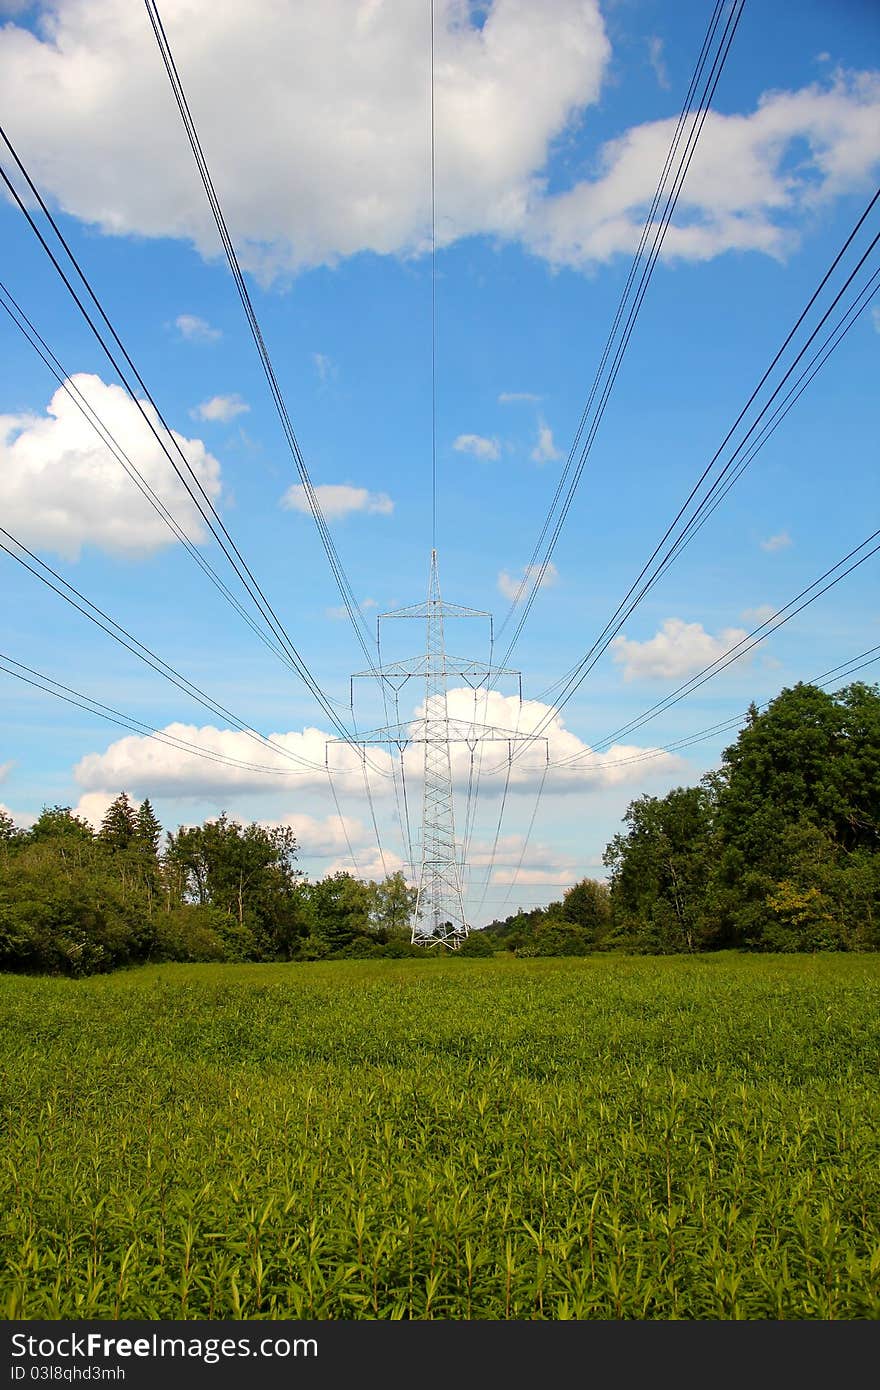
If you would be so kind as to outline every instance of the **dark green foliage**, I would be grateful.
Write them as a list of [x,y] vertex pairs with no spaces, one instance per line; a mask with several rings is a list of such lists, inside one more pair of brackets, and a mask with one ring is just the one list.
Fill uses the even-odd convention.
[[611,912],[610,895],[608,885],[586,877],[564,893],[561,909],[562,918],[580,931],[591,945],[600,945],[607,937],[611,927]]
[[616,835],[604,854],[604,861],[611,871],[611,892],[616,919],[624,939],[636,939],[642,948],[661,952],[697,949],[702,943],[706,889],[713,859],[714,815],[714,795],[711,785],[694,788],[678,788],[661,799],[643,796],[631,804],[625,816],[626,833]]
[[608,886],[586,878],[545,909],[517,913],[485,929],[496,945],[521,955],[559,955],[611,949],[661,954],[733,947],[774,951],[880,949],[880,689],[857,683],[833,694],[805,684],[783,691],[762,715],[753,704],[746,727],[723,756],[721,771],[705,776],[697,787],[675,789],[662,798],[643,795],[629,805],[622,830],[607,847],[603,859],[611,874]]
[[470,933],[458,949],[456,956],[467,958],[471,957],[480,958],[492,957],[494,953],[494,948],[491,940],[484,931],[475,931]]
[[135,811],[126,792],[123,791],[109,806],[102,821],[99,837],[110,851],[123,851],[129,849],[135,842],[137,835],[137,823]]
[[631,804],[626,816],[627,832],[616,837],[605,854],[611,873],[612,904],[618,939],[639,949],[661,951],[727,946],[776,951],[876,949],[880,936],[880,690],[858,683],[834,694],[804,684],[783,691],[762,715],[753,707],[737,742],[724,752],[721,772],[703,781],[701,787],[674,791],[662,799],[643,797]]
[[135,840],[142,852],[157,860],[162,834],[162,828],[154,812],[150,800],[146,797],[135,816]]

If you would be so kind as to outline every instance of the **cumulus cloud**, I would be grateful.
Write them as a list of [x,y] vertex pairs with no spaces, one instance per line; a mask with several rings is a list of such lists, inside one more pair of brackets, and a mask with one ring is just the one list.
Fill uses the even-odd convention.
[[[164,17],[243,264],[266,275],[334,261],[367,249],[381,254],[423,252],[430,243],[430,195],[425,178],[425,105],[430,58],[424,9],[408,0],[322,0],[321,5],[272,5],[255,25],[252,7],[240,0],[220,7],[198,0]],[[217,256],[217,237],[142,8],[120,0],[61,0],[38,33],[11,24],[0,35],[0,87],[17,115],[17,135],[42,184],[70,212],[109,233],[188,237],[207,258]],[[438,236],[441,244],[476,232],[512,232],[521,226],[551,146],[577,112],[597,100],[610,50],[597,0],[494,0],[475,16],[461,0],[439,0],[435,24]],[[258,82],[237,86],[216,77],[242,71],[261,74]]]
[[[880,158],[880,72],[838,73],[830,83],[766,94],[748,115],[709,113],[663,247],[663,259],[704,261],[731,250],[754,251],[781,258],[798,243],[798,222],[833,197],[868,186]],[[676,120],[668,119],[639,125],[605,145],[599,155],[597,176],[536,205],[526,233],[531,248],[555,264],[586,267],[636,249],[654,188],[675,128]]]
[[[98,823],[121,786],[133,797],[223,798],[221,804],[234,805],[237,796],[254,792],[300,796],[314,792],[325,798],[330,793],[324,762],[329,734],[314,726],[269,735],[271,741],[313,765],[303,770],[282,753],[260,745],[244,732],[172,722],[159,732],[196,748],[197,752],[138,735],[125,735],[102,750],[85,754],[72,771],[81,793],[80,808]],[[484,744],[482,787],[486,796],[501,794],[507,767],[507,734],[530,735],[549,713],[553,715],[543,736],[519,752],[511,770],[509,792],[534,791],[544,772],[548,751],[552,767],[546,783],[548,792],[592,791],[645,778],[645,754],[651,756],[649,771],[663,773],[681,766],[680,760],[655,748],[615,744],[601,755],[566,727],[563,717],[541,701],[523,701],[494,690],[487,694],[465,687],[448,691],[448,711],[455,730],[470,738],[475,723],[503,730],[499,741]],[[332,743],[328,752],[336,791],[361,805],[365,797],[361,757],[344,744]],[[422,707],[417,707],[409,726],[411,740],[403,754],[406,774],[413,798],[420,797],[423,768]],[[393,796],[392,759],[382,748],[369,749],[371,794],[388,807]],[[291,813],[282,822],[292,825],[305,842],[306,829],[319,846],[308,853],[331,853],[334,817],[330,816],[319,835],[316,822]],[[451,744],[452,776],[457,793],[465,793],[471,776],[471,753],[466,741]]]
[[361,820],[350,816],[329,815],[323,818],[296,811],[267,824],[276,827],[288,827],[295,832],[301,855],[312,858],[331,858],[347,852],[347,839],[354,849],[363,844],[368,837],[366,826]]
[[[328,520],[340,519],[352,513],[363,512],[370,514],[389,515],[394,511],[394,502],[386,493],[371,493],[367,489],[347,484],[323,484],[314,488],[321,509]],[[280,505],[286,510],[293,510],[308,514],[311,510],[304,485],[297,484],[290,487],[282,497]]]
[[[238,0],[220,7],[196,0],[167,16],[169,33],[244,266],[268,278],[360,253],[419,254],[430,245],[430,206],[424,171],[425,97],[429,57],[423,10],[409,0],[324,0],[317,6],[273,5],[255,25],[251,7]],[[436,15],[437,232],[441,245],[478,233],[520,243],[555,264],[587,266],[634,249],[675,124],[675,117],[634,127],[599,150],[595,175],[549,193],[548,166],[554,146],[599,98],[611,51],[597,0],[487,0],[485,6],[438,0]],[[109,233],[186,238],[208,259],[218,255],[216,232],[191,161],[142,8],[121,0],[57,0],[35,31],[13,22],[0,31],[0,86],[17,117],[17,137],[41,184],[67,212]],[[780,255],[797,237],[791,219],[837,194],[863,185],[879,155],[880,75],[839,73],[797,91],[768,92],[748,114],[709,115],[665,248],[666,256],[701,260],[735,248]],[[236,88],[217,73],[259,72],[261,81]],[[656,39],[649,55],[663,81],[662,54]]]
[[497,438],[489,438],[475,434],[461,434],[453,441],[453,449],[481,460],[497,460],[500,455],[500,445]]
[[227,423],[241,414],[249,412],[250,407],[239,394],[235,393],[230,395],[217,395],[199,404],[191,413],[193,417],[205,421]]
[[538,425],[537,441],[530,455],[531,459],[540,464],[557,460],[562,457],[561,453],[555,446],[552,431],[545,421],[541,419]]
[[0,764],[0,784],[6,781],[14,765],[14,760],[10,760]]
[[787,531],[783,531],[759,542],[761,547],[765,552],[773,553],[791,546],[793,542]]
[[[207,343],[219,340],[222,336],[221,331],[213,327],[205,320],[199,316],[188,314],[181,314],[175,320],[175,325],[181,335],[186,341]],[[2,61],[2,47],[0,47],[0,61]]]
[[[504,597],[513,603],[520,597],[525,597],[529,590],[531,582],[540,572],[540,565],[530,565],[525,568],[523,576],[526,582],[520,591],[522,580],[504,570],[499,573],[497,582],[499,590]],[[554,586],[557,582],[559,577],[556,565],[551,560],[547,565],[539,584],[539,588],[548,588]]]
[[344,871],[350,873],[363,880],[381,881],[386,875],[390,876],[401,870],[408,876],[408,867],[403,858],[383,844],[381,852],[374,839],[372,846],[360,847],[353,846],[356,868],[352,861],[352,857],[347,852],[328,866],[325,872],[329,875]]
[[[534,790],[543,776],[548,757],[551,765],[545,786],[548,793],[589,792],[644,779],[647,770],[657,775],[682,767],[681,760],[654,747],[616,744],[599,754],[568,728],[562,715],[543,702],[507,696],[497,691],[475,693],[471,688],[456,688],[448,692],[448,712],[462,733],[464,724],[484,724],[517,736],[533,734],[551,716],[539,739],[518,749],[510,769],[509,792]],[[507,776],[508,750],[502,734],[500,741],[483,745],[482,794],[500,794]],[[457,789],[465,790],[469,781],[471,757],[467,742],[450,745],[453,776]]]
[[528,392],[501,392],[498,397],[498,402],[503,404],[523,402],[528,403],[537,403],[543,398],[539,395]]
[[670,618],[663,623],[660,631],[644,642],[627,639],[625,634],[615,638],[611,644],[614,660],[623,666],[624,680],[629,682],[636,679],[677,678],[692,674],[714,661],[748,635],[743,628],[729,628],[714,636],[707,632],[700,623],[688,623],[678,618]]
[[[177,541],[101,440],[64,387],[57,388],[43,415],[0,416],[0,509],[6,524],[26,543],[50,549],[68,559],[77,559],[83,546],[90,544],[110,553],[143,556]],[[207,534],[204,522],[140,413],[120,386],[106,384],[94,374],[77,374],[68,379],[70,388],[80,393],[194,543],[202,542]],[[222,490],[220,465],[199,439],[190,439],[175,432],[173,436],[206,493],[216,502]],[[162,436],[163,430],[152,406],[144,401],[144,409]]]
[[493,855],[494,841],[472,840],[469,858],[469,864],[478,883],[481,876],[480,871],[493,866],[489,883],[495,885],[560,884],[568,880],[573,884],[577,878],[575,860],[568,855],[560,854],[548,845],[531,840],[527,844],[525,836],[518,832],[499,836],[497,847]]
[[[329,790],[324,758],[331,735],[315,727],[268,736],[287,753],[268,748],[241,731],[173,722],[160,730],[170,738],[194,746],[195,751],[134,734],[114,741],[105,751],[86,754],[74,767],[74,778],[84,792],[104,792],[108,788],[124,787],[153,797],[158,795],[192,797],[227,792],[316,789]],[[362,765],[358,755],[346,745],[335,745],[328,751],[335,784],[342,790],[363,792]],[[390,789],[389,756],[377,748],[369,752],[370,762],[386,775],[374,777],[377,796]],[[305,769],[291,758],[291,754],[312,764]],[[234,765],[218,759],[236,760]]]

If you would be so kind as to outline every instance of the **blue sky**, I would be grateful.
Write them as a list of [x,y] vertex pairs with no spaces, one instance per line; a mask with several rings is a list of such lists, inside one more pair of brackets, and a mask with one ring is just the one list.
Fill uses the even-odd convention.
[[[495,0],[494,4],[437,3],[437,537],[444,596],[504,617],[561,474],[704,33],[709,7],[692,3]],[[303,453],[365,617],[424,596],[432,537],[427,3],[327,0],[321,7],[266,4],[258,27],[249,6],[165,3],[160,8]],[[664,249],[552,563],[513,656],[531,701],[578,660],[611,614],[722,439],[873,192],[880,166],[880,20],[873,5],[852,0],[784,6],[749,0]],[[66,0],[44,8],[0,1],[2,120],[234,538],[326,693],[347,703],[349,672],[364,666],[310,516],[296,508],[295,475],[208,212],[144,10],[118,0]],[[690,547],[627,621],[621,636],[550,728],[551,760],[590,747],[663,696],[864,539],[876,517],[880,315],[869,308]],[[0,324],[1,523],[137,636],[252,726],[322,763],[328,721],[304,686],[264,649],[167,533],[64,398],[6,316]],[[533,764],[514,775],[493,863],[503,772],[482,778],[472,840],[474,921],[555,896],[582,874],[601,874],[601,853],[632,797],[693,781],[718,762],[724,736],[669,757],[631,759],[721,721],[878,643],[875,560],[868,562],[759,649],[600,759],[548,776],[531,840],[522,852],[539,779]],[[94,819],[120,787],[153,801],[168,828],[219,812],[295,825],[310,874],[346,866],[348,851],[324,775],[250,775],[139,739],[2,676],[1,800],[23,824],[47,802],[75,805]],[[256,749],[102,635],[3,554],[3,652],[161,730],[178,723],[198,745],[252,760]],[[158,453],[17,208],[0,200],[1,278],[171,508],[194,527]],[[359,872],[382,872],[361,777],[351,765],[336,780]],[[373,781],[386,869],[404,854],[388,776]],[[483,628],[465,623],[447,639],[456,654],[486,656]],[[360,729],[384,721],[377,694],[361,681],[356,712]],[[419,651],[422,631],[389,631],[387,658]],[[515,704],[493,695],[489,716],[515,723]],[[418,821],[418,759],[407,767],[413,821]],[[467,755],[455,762],[461,826]],[[190,534],[219,569],[223,561],[196,528]],[[400,704],[409,719],[421,697],[414,687]],[[466,718],[469,698],[456,694],[452,711]]]

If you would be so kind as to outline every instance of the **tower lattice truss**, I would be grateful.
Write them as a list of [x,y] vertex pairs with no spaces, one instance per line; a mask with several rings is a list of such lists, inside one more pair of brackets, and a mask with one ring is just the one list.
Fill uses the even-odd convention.
[[[476,693],[502,678],[516,677],[521,701],[521,673],[483,662],[450,656],[445,647],[445,623],[450,619],[470,618],[488,620],[492,647],[492,616],[485,612],[441,600],[437,555],[433,550],[426,601],[379,615],[377,622],[377,642],[381,651],[381,622],[413,618],[425,622],[425,653],[407,660],[379,664],[371,670],[354,673],[352,679],[369,678],[381,681],[385,700],[390,692],[397,716],[400,691],[413,679],[424,680],[424,707],[422,716],[407,723],[397,722],[356,736],[352,741],[363,748],[382,745],[402,758],[409,745],[420,745],[423,750],[423,783],[420,863],[411,865],[418,887],[411,932],[412,943],[458,948],[470,932],[464,906],[463,879],[467,868],[462,845],[456,835],[451,749],[452,744],[467,744],[472,755],[484,742],[507,744],[507,757],[512,760],[514,744],[534,741],[531,735],[478,722],[449,718],[448,695],[450,678],[465,684]],[[546,739],[537,740],[546,749]]]

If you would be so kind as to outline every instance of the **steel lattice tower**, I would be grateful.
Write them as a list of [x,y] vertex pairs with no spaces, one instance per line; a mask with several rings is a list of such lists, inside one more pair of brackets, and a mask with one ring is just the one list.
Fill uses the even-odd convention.
[[432,550],[427,602],[424,735],[424,778],[422,832],[422,857],[413,938],[418,934],[451,945],[451,938],[464,938],[468,931],[462,898],[461,879],[456,847],[447,695],[448,679],[444,634],[444,618],[439,579],[436,550]]
[[[470,931],[463,904],[461,847],[456,842],[451,749],[452,743],[467,744],[473,758],[476,746],[487,741],[507,744],[510,759],[514,744],[532,740],[532,736],[468,720],[450,718],[448,708],[449,677],[457,677],[475,692],[502,677],[521,677],[519,672],[447,654],[445,643],[445,620],[452,618],[476,618],[489,620],[491,647],[492,614],[441,600],[437,552],[432,549],[426,602],[381,614],[377,620],[377,647],[383,620],[407,618],[425,621],[425,648],[423,656],[382,664],[368,671],[355,672],[353,678],[380,679],[391,692],[397,709],[399,692],[413,678],[424,679],[425,698],[423,715],[409,723],[398,723],[358,735],[353,742],[364,747],[375,745],[396,748],[401,757],[408,746],[423,744],[423,789],[421,855],[411,941],[457,949]],[[546,747],[546,738],[536,740]]]

